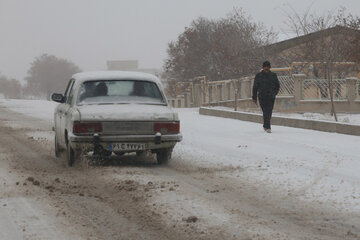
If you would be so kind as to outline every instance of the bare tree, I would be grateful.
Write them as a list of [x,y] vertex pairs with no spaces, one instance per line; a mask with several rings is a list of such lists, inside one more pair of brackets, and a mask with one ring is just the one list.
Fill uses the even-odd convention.
[[10,79],[5,76],[1,75],[0,76],[0,93],[6,98],[16,99],[21,98],[22,91],[22,87],[19,81],[15,79]]
[[53,55],[44,54],[38,57],[33,61],[25,79],[27,82],[25,89],[25,94],[39,97],[43,96],[47,98],[45,99],[50,99],[51,94],[54,92],[59,92],[64,91],[67,82],[73,74],[81,71],[80,68],[73,63],[67,60],[59,58]]
[[[327,78],[331,104],[331,114],[337,119],[334,102],[334,83],[333,78],[335,74],[335,65],[339,62],[344,62],[351,61],[360,57],[353,53],[357,53],[356,49],[359,45],[360,37],[360,18],[347,14],[345,8],[341,8],[336,14],[329,12],[328,14],[321,16],[317,15],[315,12],[311,12],[311,8],[301,14],[294,9],[290,7],[290,11],[284,11],[287,17],[288,21],[286,22],[291,32],[295,33],[298,36],[308,35],[309,37],[305,43],[300,46],[301,50],[296,52],[298,60],[300,58],[306,61],[315,62],[323,66],[322,74],[326,80]],[[315,32],[318,33],[316,38],[310,38],[311,34]],[[319,75],[319,68],[312,68],[316,71],[315,75]],[[350,32],[354,34],[349,34]]]
[[262,24],[253,22],[251,18],[240,9],[235,9],[225,17],[220,19],[213,20],[200,17],[196,20],[179,35],[177,40],[169,43],[167,51],[168,56],[164,65],[165,78],[177,81],[187,81],[195,77],[201,76],[205,76],[210,80],[219,80],[235,78],[249,74],[258,71],[258,67],[264,56],[261,46],[267,45],[275,40],[277,36],[272,30],[267,30]]

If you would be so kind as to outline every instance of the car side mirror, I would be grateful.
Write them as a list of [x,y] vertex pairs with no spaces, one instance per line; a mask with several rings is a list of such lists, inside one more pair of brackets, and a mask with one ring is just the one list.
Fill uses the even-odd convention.
[[63,95],[58,93],[54,93],[53,95],[52,93],[51,99],[56,102],[63,103],[64,103],[64,97]]

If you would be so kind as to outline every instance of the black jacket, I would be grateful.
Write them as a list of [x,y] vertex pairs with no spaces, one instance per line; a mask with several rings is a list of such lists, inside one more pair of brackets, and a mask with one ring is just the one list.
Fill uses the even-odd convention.
[[254,81],[252,98],[256,101],[258,96],[260,100],[261,99],[275,99],[275,98],[278,93],[280,88],[280,84],[278,79],[276,73],[271,72],[267,73],[263,71],[261,71],[261,72],[257,74]]

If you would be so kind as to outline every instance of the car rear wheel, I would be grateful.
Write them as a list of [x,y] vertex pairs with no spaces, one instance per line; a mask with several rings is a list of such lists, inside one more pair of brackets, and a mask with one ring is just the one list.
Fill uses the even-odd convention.
[[72,167],[74,165],[75,161],[78,156],[77,152],[69,145],[71,144],[68,144],[67,147],[67,162],[69,167]]
[[160,150],[156,153],[157,157],[157,161],[159,165],[163,165],[168,163],[171,158],[172,153],[173,149],[174,148],[168,148],[166,149],[162,149]]
[[55,157],[58,158],[60,157],[60,153],[61,153],[57,138],[56,133],[55,135]]

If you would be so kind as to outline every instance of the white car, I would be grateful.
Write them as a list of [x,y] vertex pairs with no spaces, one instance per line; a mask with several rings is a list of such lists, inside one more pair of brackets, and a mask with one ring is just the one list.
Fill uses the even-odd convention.
[[104,156],[110,156],[113,152],[118,155],[135,151],[139,156],[147,151],[156,152],[158,164],[166,163],[170,160],[172,151],[176,143],[182,141],[182,136],[180,132],[180,121],[178,115],[168,105],[161,82],[155,76],[143,73],[114,71],[79,73],[74,75],[69,82],[64,95],[56,93],[52,94],[52,100],[60,103],[57,107],[54,114],[55,146],[55,154],[58,158],[62,149],[67,151],[68,166],[72,166],[76,160],[82,154],[91,152],[95,155]]

